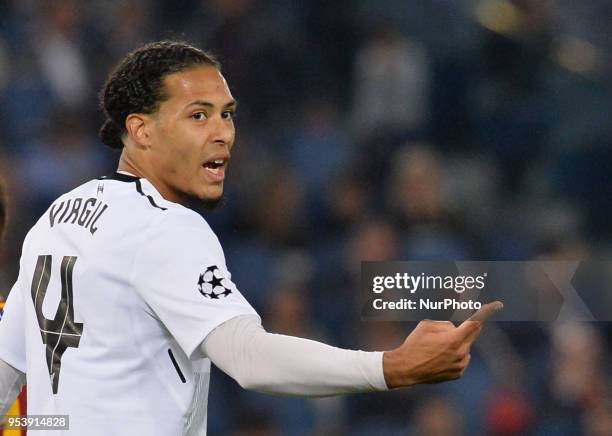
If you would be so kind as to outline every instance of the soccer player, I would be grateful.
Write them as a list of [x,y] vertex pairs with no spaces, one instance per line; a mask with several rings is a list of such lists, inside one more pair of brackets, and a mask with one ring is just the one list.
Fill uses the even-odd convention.
[[[24,395],[20,396],[17,401],[13,402],[12,407],[10,404],[10,399],[18,395],[21,390],[23,375],[15,371],[5,372],[8,378],[0,378],[0,404],[2,404],[2,417],[6,413],[18,415],[24,410],[26,401]],[[7,220],[7,204],[6,193],[3,181],[0,177],[0,250],[1,247]],[[0,320],[3,312],[4,302],[0,300]],[[21,431],[10,432],[10,434],[25,434],[25,430]],[[6,364],[0,360],[0,370],[3,366],[7,369]],[[0,435],[7,434],[0,429]]]
[[189,207],[195,200],[213,205],[222,199],[224,181],[235,139],[233,116],[237,105],[214,57],[185,43],[163,41],[147,45],[129,54],[110,75],[102,91],[102,107],[107,118],[99,134],[106,145],[122,150],[116,174],[90,181],[57,198],[28,234],[23,246],[18,279],[11,291],[0,327],[0,406],[3,413],[27,374],[28,414],[69,414],[70,434],[91,436],[115,434],[152,435],[205,435],[209,376],[211,361],[243,387],[273,394],[320,396],[375,391],[460,378],[470,359],[469,351],[486,318],[500,308],[496,305],[485,306],[473,320],[456,327],[450,322],[422,321],[399,348],[384,353],[344,350],[310,340],[269,333],[262,328],[260,318],[232,282],[219,241],[205,220]]
[[2,180],[0,178],[0,247],[3,236],[7,218],[7,212],[6,197],[4,185]]

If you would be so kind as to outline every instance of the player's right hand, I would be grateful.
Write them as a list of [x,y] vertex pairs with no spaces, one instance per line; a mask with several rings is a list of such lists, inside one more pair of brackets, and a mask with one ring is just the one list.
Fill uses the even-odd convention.
[[385,352],[383,356],[383,364],[385,379],[389,389],[409,386],[421,383],[436,383],[460,378],[469,364],[471,346],[478,336],[485,321],[503,308],[503,304],[498,301],[484,305],[466,321],[456,327],[450,321],[435,321],[427,320],[421,321],[406,339],[402,345],[394,350]]

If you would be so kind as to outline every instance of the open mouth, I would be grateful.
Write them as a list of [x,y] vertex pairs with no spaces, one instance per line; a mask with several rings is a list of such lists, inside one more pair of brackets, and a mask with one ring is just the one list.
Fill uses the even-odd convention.
[[228,159],[220,158],[222,159],[215,159],[204,163],[203,166],[210,178],[214,181],[223,181],[225,173],[225,169],[227,165]]
[[215,174],[219,173],[220,169],[225,166],[226,160],[222,159],[219,159],[211,161],[205,163],[204,166],[205,168],[214,174]]

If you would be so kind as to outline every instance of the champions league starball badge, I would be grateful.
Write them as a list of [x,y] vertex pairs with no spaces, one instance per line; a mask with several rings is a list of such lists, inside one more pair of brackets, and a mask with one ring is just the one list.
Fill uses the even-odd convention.
[[227,278],[222,276],[220,270],[215,264],[206,268],[204,272],[200,274],[198,281],[198,290],[205,298],[212,299],[217,299],[224,298],[231,294],[232,290],[224,284],[230,281]]

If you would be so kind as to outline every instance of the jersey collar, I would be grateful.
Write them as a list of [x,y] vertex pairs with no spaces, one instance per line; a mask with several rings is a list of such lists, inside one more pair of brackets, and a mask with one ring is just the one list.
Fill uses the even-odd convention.
[[140,177],[138,177],[127,172],[123,171],[118,171],[105,178],[107,179],[116,180],[124,182],[135,182],[135,181],[140,179]]
[[[97,180],[116,180],[122,182],[135,183],[136,189],[140,194],[148,198],[150,203],[155,207],[166,211],[166,208],[160,206],[156,203],[155,198],[165,201],[163,197],[151,182],[145,178],[138,177],[126,171],[117,171],[109,175],[103,177]],[[147,192],[143,191],[143,185],[144,185]]]

